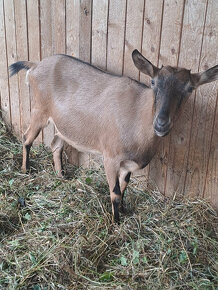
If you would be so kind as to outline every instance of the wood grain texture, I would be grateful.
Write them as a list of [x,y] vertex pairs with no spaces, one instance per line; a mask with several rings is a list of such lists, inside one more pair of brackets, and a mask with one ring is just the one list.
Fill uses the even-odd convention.
[[[40,17],[41,37],[41,55],[42,59],[53,54],[53,41],[52,37],[53,29],[52,23],[53,25],[52,10],[52,3],[54,3],[55,2],[47,1],[40,1]],[[50,146],[54,136],[54,126],[50,123],[47,127],[43,129],[43,142],[44,142],[46,146]]]
[[217,147],[218,141],[218,93],[217,95],[216,104],[216,108],[215,112],[213,125],[212,129],[213,129],[212,137],[210,145],[209,157],[208,164],[207,172],[204,190],[204,194],[203,197],[209,200],[212,205],[217,209],[218,209],[218,145]]
[[144,5],[144,0],[140,0],[132,1],[128,0],[127,3],[126,25],[124,55],[124,68],[123,72],[124,74],[133,78],[139,80],[139,72],[137,68],[135,66],[132,59],[132,53],[134,49],[138,49],[140,52],[141,48],[143,23]]
[[[88,0],[81,0],[80,3],[80,21],[79,42],[79,58],[89,63],[91,62],[91,35],[92,7],[92,1]],[[79,153],[79,165],[81,165],[85,167],[89,167],[90,161],[90,155],[85,153]]]
[[[65,54],[67,50],[66,47],[66,43],[65,43],[67,30],[66,25],[68,25],[69,25],[69,21],[68,24],[67,24],[66,19],[65,10],[66,4],[67,4],[65,0],[56,0],[51,4],[53,4],[52,8],[53,14],[52,12],[53,33],[52,32],[53,40],[52,38],[53,46],[53,54]],[[78,151],[71,146],[66,143],[64,145],[64,150],[66,154],[68,161],[69,162],[75,165],[79,165],[79,156]],[[69,17],[68,20],[73,16],[68,14]],[[70,51],[69,55],[73,55],[74,54]],[[68,0],[68,5],[70,4]],[[75,24],[75,20],[74,18],[74,22]],[[79,44],[79,40],[78,38],[78,42]],[[73,4],[73,2],[70,3]],[[68,49],[69,51],[69,46]]]
[[[109,0],[93,0],[92,11],[92,32],[91,63],[94,65],[104,70],[106,70],[107,60],[107,39],[108,17],[108,10]],[[93,167],[97,168],[102,165],[102,157],[100,157],[96,155],[90,154],[89,167]]]
[[1,66],[0,73],[0,83],[1,103],[0,105],[1,109],[2,117],[5,121],[8,126],[11,126],[11,119],[10,104],[10,100],[8,84],[8,68],[7,55],[7,51],[5,35],[5,31],[4,10],[4,4],[3,0],[0,0],[0,52],[1,50],[0,57],[0,68]]
[[53,3],[53,16],[52,14],[53,22],[53,54],[65,54],[66,51],[65,40],[66,39],[65,34],[66,30],[65,25],[65,0],[55,0],[51,3]]
[[107,33],[108,11],[108,0],[93,0],[92,17],[92,56],[91,63],[105,70],[106,70],[107,56]]
[[79,29],[80,9],[80,2],[77,0],[66,0],[66,52],[67,54],[72,56],[79,57]]
[[[22,59],[28,59],[35,62],[55,53],[66,53],[84,60],[119,75],[125,74],[146,83],[150,83],[150,79],[137,71],[134,66],[131,57],[132,50],[136,48],[141,51],[144,56],[157,66],[168,64],[176,66],[182,66],[190,69],[194,72],[216,65],[218,61],[218,38],[217,23],[218,4],[216,0],[104,0],[56,0],[52,1],[40,0],[0,0],[0,105],[3,117],[7,124],[13,124],[13,132],[20,138],[27,125],[31,106],[24,78],[25,72],[21,72],[8,80],[8,65]],[[186,195],[196,195],[207,198],[218,207],[218,155],[217,146],[218,142],[217,121],[218,110],[217,105],[217,83],[211,83],[198,89],[196,96],[193,94],[186,104],[184,110],[170,135],[163,139],[163,143],[149,168],[143,174],[150,177],[163,193],[169,195],[182,192]],[[72,147],[68,147],[72,163],[88,166],[96,166],[96,159],[87,154],[79,156],[77,151],[72,151]],[[44,142],[49,146],[54,134],[54,129],[52,125],[44,130]],[[36,142],[42,141],[42,133]]]
[[[159,52],[160,44],[160,37],[162,21],[163,7],[163,1],[161,0],[146,0],[145,2],[144,13],[143,26],[142,49],[142,54],[151,61],[154,65],[158,65]],[[140,73],[140,81],[150,86],[150,77],[149,77],[142,73]],[[150,163],[143,171],[144,174],[147,181],[149,179]]]
[[[217,147],[218,141],[218,81],[212,86],[210,85],[213,103],[216,97],[215,111],[214,114],[214,120],[211,128],[210,129],[212,132],[211,141],[209,145],[209,157],[205,183],[203,196],[206,198],[218,209],[218,145]],[[217,45],[218,41],[218,19],[217,15],[218,11],[218,1],[209,1],[208,6],[207,15],[205,27],[204,38],[200,68],[205,69],[210,66],[218,63],[218,49]],[[204,87],[207,98],[211,98],[210,97],[207,92],[206,87]]]
[[125,29],[126,7],[126,0],[122,0],[118,1],[114,0],[110,0],[109,8],[108,31],[107,64],[107,70],[115,73],[121,75],[123,71],[123,63],[124,43]]
[[[66,0],[66,35],[65,33],[66,41],[66,54],[70,55],[74,57],[79,57],[79,42],[80,20],[80,2],[76,0]],[[65,143],[64,148],[64,150],[66,154],[68,162],[73,164],[77,166],[79,165],[79,152],[71,146]]]
[[[143,24],[144,8],[145,0],[137,0],[135,1],[127,0],[126,21],[125,37],[124,46],[124,57],[123,70],[123,74],[139,81],[139,70],[135,66],[132,59],[132,53],[135,48],[141,51],[142,42]],[[136,171],[133,175],[142,176],[148,176],[148,172],[147,168],[145,169]]]
[[[28,50],[27,27],[26,3],[26,1],[25,0],[14,0],[15,15],[16,31],[17,58],[18,61],[27,60],[28,60]],[[21,71],[18,75],[18,81],[20,101],[20,108],[21,130],[22,136],[27,129],[30,123],[30,102],[29,89],[26,83],[26,71]]]
[[[216,114],[217,96],[218,82],[216,82],[201,86],[198,90],[196,98],[191,132],[190,151],[188,161],[188,168],[185,183],[184,193],[192,196],[197,195],[202,197],[204,193],[206,176],[207,173],[210,179],[211,171],[215,178],[211,180],[211,185],[213,182],[214,191],[210,191],[209,196],[216,193],[218,188],[218,184],[216,168],[216,158],[214,155],[213,165],[208,166],[209,155],[211,150],[212,156],[216,150],[213,143],[216,139],[218,141],[216,126],[214,126],[217,117]],[[217,45],[218,41],[218,20],[217,16],[218,8],[218,2],[209,0],[207,10],[207,16],[205,26],[203,43],[200,61],[200,71],[203,71],[217,64],[218,62],[218,49]]]
[[[29,0],[26,2],[27,6],[27,14],[28,34],[28,44],[29,60],[33,62],[39,62],[41,58],[40,53],[41,53],[40,40],[40,27],[39,22],[40,24],[39,13],[39,4],[38,0]],[[34,145],[38,145],[43,142],[42,141],[42,133],[41,131],[39,135],[34,142]],[[31,88],[29,88],[30,100],[30,106],[32,105],[33,93],[32,95]],[[30,109],[31,111],[31,106]]]
[[[190,157],[189,155],[190,133],[191,131],[193,110],[195,101],[195,94],[194,92],[188,100],[180,115],[178,122],[175,123],[174,128],[170,137],[170,151],[168,161],[168,167],[166,187],[166,191],[170,196],[174,192],[183,193],[184,184],[187,171],[192,171],[193,168],[187,169],[187,162]],[[179,59],[179,67],[185,67],[188,69],[192,69],[193,72],[197,72],[199,67],[199,61],[201,50],[202,41],[206,8],[206,0],[188,0],[185,5],[181,44],[181,49]],[[197,119],[193,123],[192,135],[198,135],[199,125]],[[197,153],[198,148],[192,148],[190,152],[192,155],[195,150]],[[194,170],[197,175],[198,170]],[[201,110],[199,106],[199,113]],[[195,106],[198,106],[197,102]]]
[[166,65],[177,66],[179,52],[180,46],[180,40],[181,28],[183,13],[184,1],[170,0],[164,0],[163,20],[161,36],[161,42],[159,60],[159,65]]
[[[163,1],[161,0],[146,0],[145,3],[144,19],[143,28],[142,50],[142,54],[151,61],[154,65],[158,65],[159,54],[160,42],[160,37],[162,21],[162,16]],[[146,76],[142,73],[140,73],[140,80],[148,85],[150,85],[150,78]]]
[[[181,28],[183,17],[183,9],[184,1],[170,0],[164,1],[163,18],[161,37],[160,51],[159,60],[159,65],[166,65],[177,66],[179,52],[180,46],[180,38]],[[165,189],[167,174],[167,169],[169,153],[169,147],[170,137],[166,135],[161,141],[158,152],[150,164],[149,177],[159,189],[161,193],[165,193]]]
[[80,22],[79,41],[79,58],[85,61],[90,63],[91,59],[91,29],[92,9],[92,1],[88,0],[81,0],[80,3]]
[[[6,38],[8,65],[10,65],[17,61],[16,38],[14,7],[14,5],[13,0],[4,1],[5,16]],[[13,77],[9,79],[10,102],[11,110],[11,120],[13,133],[20,138],[21,138],[21,134],[20,113],[20,102],[19,98],[18,79],[18,75],[14,75]]]

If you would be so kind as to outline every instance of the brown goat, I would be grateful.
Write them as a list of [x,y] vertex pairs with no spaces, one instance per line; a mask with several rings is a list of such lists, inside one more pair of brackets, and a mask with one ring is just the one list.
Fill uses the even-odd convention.
[[62,176],[62,166],[61,157],[64,141],[71,145],[79,151],[103,154],[105,170],[110,190],[113,216],[117,223],[119,219],[119,208],[123,209],[123,194],[132,172],[145,167],[151,160],[155,153],[160,139],[169,133],[179,109],[184,101],[198,86],[218,79],[218,65],[204,72],[192,74],[189,70],[165,66],[160,69],[154,66],[135,49],[132,54],[135,66],[142,72],[152,77],[151,88],[139,82],[127,77],[122,77],[107,73],[82,61],[66,55],[55,55],[42,60],[37,64],[25,61],[15,63],[10,66],[11,76],[23,69],[28,70],[29,83],[34,93],[34,105],[31,118],[31,123],[24,135],[23,156],[23,173],[29,166],[29,152],[33,142],[41,130],[50,122],[54,123],[57,132],[51,145],[55,167],[58,174]]

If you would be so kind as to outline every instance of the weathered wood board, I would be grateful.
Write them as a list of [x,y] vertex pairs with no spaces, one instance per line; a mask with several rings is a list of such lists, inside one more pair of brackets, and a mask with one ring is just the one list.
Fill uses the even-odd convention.
[[[123,74],[141,81],[149,85],[150,79],[141,73],[134,67],[131,57],[132,51],[137,48],[146,58],[159,67],[166,64],[185,67],[195,72],[201,71],[218,64],[218,4],[217,0],[110,0],[58,0],[50,1],[28,0],[0,0],[0,102],[1,114],[8,125],[19,138],[26,129],[29,123],[31,112],[32,93],[25,84],[25,72],[20,73],[12,78],[8,79],[8,69],[9,65],[19,60],[30,60],[36,62],[43,58],[56,53],[65,53],[119,75]],[[218,133],[217,82],[201,86],[188,100],[178,122],[168,137],[166,137],[156,156],[150,164],[141,174],[155,184],[163,194],[170,196],[176,193],[188,196],[198,196],[207,198],[218,207]],[[71,151],[71,161],[91,167],[94,161],[91,155],[81,154],[69,147],[67,152]],[[46,145],[50,144],[55,132],[54,127],[50,124],[37,139],[36,145],[43,141]]]

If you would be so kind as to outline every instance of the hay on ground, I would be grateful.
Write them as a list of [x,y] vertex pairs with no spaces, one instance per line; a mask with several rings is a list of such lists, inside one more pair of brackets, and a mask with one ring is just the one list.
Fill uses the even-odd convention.
[[135,177],[131,181],[127,191],[125,201],[127,209],[127,214],[121,216],[121,226],[111,225],[111,209],[108,188],[103,169],[77,169],[67,164],[67,169],[71,174],[72,178],[65,180],[58,179],[53,171],[51,154],[42,146],[35,148],[31,151],[31,172],[23,175],[20,170],[22,157],[22,144],[8,133],[2,120],[0,126],[0,289],[156,289],[218,289],[218,260],[217,219],[216,213],[207,202],[199,199],[166,199],[160,193],[147,190],[143,182]]

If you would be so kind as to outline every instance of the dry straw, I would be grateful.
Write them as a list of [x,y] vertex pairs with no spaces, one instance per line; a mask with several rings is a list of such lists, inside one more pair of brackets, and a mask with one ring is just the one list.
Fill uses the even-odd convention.
[[127,213],[121,216],[121,226],[111,225],[111,209],[108,188],[103,170],[81,169],[76,169],[66,163],[69,178],[64,180],[57,179],[53,170],[51,154],[42,146],[33,149],[31,153],[31,174],[21,174],[22,145],[8,133],[2,120],[0,126],[0,289],[156,289],[218,289],[218,260],[217,217],[216,213],[207,202],[199,199],[192,200],[177,198],[173,200],[164,198],[160,193],[146,189],[144,183],[135,177],[130,183],[125,200]]

